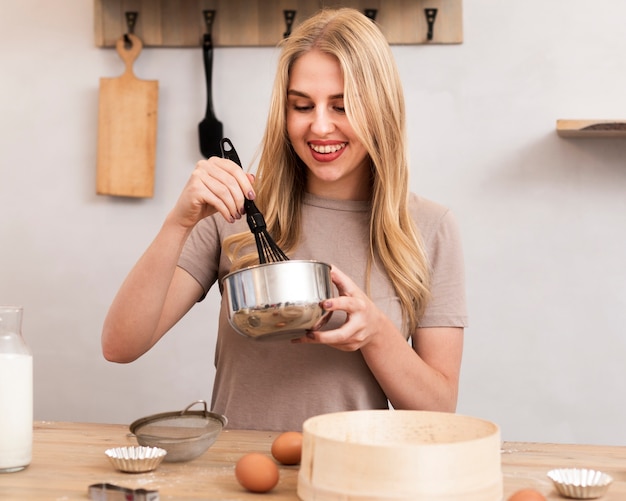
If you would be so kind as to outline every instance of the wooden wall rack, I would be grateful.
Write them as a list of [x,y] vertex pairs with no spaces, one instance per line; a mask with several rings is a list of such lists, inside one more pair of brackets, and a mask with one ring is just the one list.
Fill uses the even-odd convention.
[[606,138],[617,137],[626,138],[626,120],[575,120],[559,119],[557,122],[557,134],[562,137]]
[[[462,21],[462,0],[344,0],[340,1],[324,0],[94,0],[95,44],[99,47],[114,47],[117,40],[129,31],[126,16],[127,12],[137,12],[136,22],[131,32],[139,37],[146,47],[200,47],[204,34],[210,30],[214,46],[275,46],[283,37],[287,29],[287,17],[285,11],[295,11],[292,27],[324,7],[347,6],[370,12],[391,44],[458,44],[463,42]],[[206,10],[215,10],[213,22],[208,25],[202,12]]]

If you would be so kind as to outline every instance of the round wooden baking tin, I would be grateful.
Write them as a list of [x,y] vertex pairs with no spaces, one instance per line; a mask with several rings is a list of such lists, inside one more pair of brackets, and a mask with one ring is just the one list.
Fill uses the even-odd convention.
[[499,427],[491,422],[472,417],[454,414],[424,411],[373,410],[344,412],[321,415],[308,419],[303,426],[303,444],[301,465],[298,476],[297,494],[302,501],[365,501],[382,500],[405,501],[502,501],[503,495],[500,450],[501,444]]

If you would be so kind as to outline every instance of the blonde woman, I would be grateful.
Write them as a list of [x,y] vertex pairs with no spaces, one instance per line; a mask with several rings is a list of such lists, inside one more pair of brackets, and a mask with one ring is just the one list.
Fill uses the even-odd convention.
[[131,362],[149,350],[216,283],[232,270],[258,262],[253,238],[242,215],[244,198],[254,199],[264,215],[274,239],[291,259],[312,259],[330,263],[338,296],[323,305],[334,314],[324,328],[292,341],[258,343],[236,333],[228,324],[223,297],[216,346],[216,374],[212,396],[212,410],[226,415],[232,428],[297,431],[307,417],[333,411],[384,408],[455,411],[466,321],[463,262],[458,229],[452,214],[446,208],[408,192],[404,101],[400,80],[389,45],[373,22],[354,9],[325,10],[298,26],[282,46],[256,179],[229,160],[214,157],[200,161],[157,236],[124,281],[108,313],[102,334],[103,354],[108,361]]

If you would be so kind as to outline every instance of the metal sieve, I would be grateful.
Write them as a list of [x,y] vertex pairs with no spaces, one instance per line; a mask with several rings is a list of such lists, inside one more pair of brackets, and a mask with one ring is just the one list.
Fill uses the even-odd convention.
[[[192,460],[205,452],[216,440],[228,419],[224,416],[208,411],[207,404],[203,399],[194,402],[181,411],[161,413],[138,419],[130,425],[130,432],[135,435],[139,444],[144,446],[157,447],[167,450],[164,462],[179,462]],[[204,410],[190,410],[195,404],[203,404]]]

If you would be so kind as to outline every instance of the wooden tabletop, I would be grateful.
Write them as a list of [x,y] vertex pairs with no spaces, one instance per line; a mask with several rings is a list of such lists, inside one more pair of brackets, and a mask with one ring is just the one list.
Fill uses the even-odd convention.
[[[0,500],[59,500],[89,499],[88,490],[89,485],[109,483],[132,489],[158,490],[161,500],[205,500],[210,499],[231,500],[298,500],[296,493],[298,466],[280,466],[280,483],[269,493],[261,495],[247,492],[237,482],[234,475],[234,464],[243,454],[254,451],[269,454],[271,443],[278,434],[274,432],[224,430],[217,441],[206,453],[193,461],[182,463],[163,463],[153,472],[136,474],[122,473],[115,470],[103,452],[112,447],[137,444],[126,426],[86,423],[52,422],[35,422],[32,464],[21,472],[0,474]],[[531,487],[540,491],[549,499],[563,499],[556,492],[546,474],[550,469],[558,467],[582,467],[598,469],[610,474],[615,479],[603,501],[626,500],[626,447],[505,442],[502,449],[502,459],[505,499],[518,489]]]

